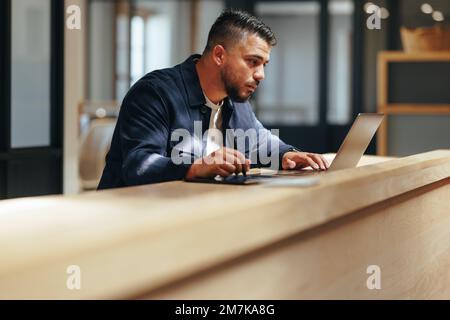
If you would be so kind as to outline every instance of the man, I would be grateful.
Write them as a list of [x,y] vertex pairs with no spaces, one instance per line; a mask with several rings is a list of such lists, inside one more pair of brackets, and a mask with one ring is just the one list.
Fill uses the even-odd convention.
[[[259,158],[252,164],[248,158],[253,146],[240,150],[227,144],[223,145],[215,133],[223,133],[230,129],[254,130],[259,132],[258,141],[263,140],[270,151],[278,154],[281,169],[297,169],[309,166],[317,170],[326,170],[329,166],[326,160],[321,155],[298,151],[293,147],[284,143],[265,129],[255,116],[248,100],[264,77],[264,68],[269,61],[271,48],[276,44],[276,39],[270,28],[257,18],[240,11],[226,10],[217,19],[210,30],[206,47],[202,55],[194,55],[175,67],[151,72],[138,81],[130,90],[124,99],[113,136],[110,150],[106,158],[106,165],[98,189],[103,189],[198,177],[226,176],[248,170],[251,166],[263,166]],[[178,141],[173,141],[173,135],[177,130],[182,129],[195,136],[195,123],[201,123],[203,137],[196,142],[201,145],[201,152],[192,152],[192,145],[182,148],[181,152],[186,152],[192,162],[178,163],[171,155],[180,148]],[[273,151],[274,146],[278,146],[277,150]],[[258,144],[257,149],[263,148]]]

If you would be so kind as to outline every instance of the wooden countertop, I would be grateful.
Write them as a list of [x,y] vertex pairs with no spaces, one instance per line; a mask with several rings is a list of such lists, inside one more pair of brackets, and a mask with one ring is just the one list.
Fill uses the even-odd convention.
[[[306,188],[278,187],[274,188],[262,185],[236,186],[187,183],[181,181],[88,193],[72,196],[50,196],[0,201],[0,298],[116,298],[131,297],[239,256],[290,236],[329,222],[364,207],[437,181],[450,177],[450,150],[438,150],[399,159],[364,156],[358,168],[331,172],[321,178],[320,184]],[[82,290],[68,290],[66,286],[68,265],[79,265],[82,273]]]

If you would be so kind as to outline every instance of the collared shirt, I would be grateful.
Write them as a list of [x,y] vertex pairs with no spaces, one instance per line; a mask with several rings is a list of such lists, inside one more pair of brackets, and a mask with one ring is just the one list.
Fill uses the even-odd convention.
[[[204,155],[196,152],[196,139],[184,147],[180,141],[173,138],[184,132],[194,137],[199,133],[197,124],[201,124],[201,135],[209,128],[211,109],[206,106],[206,100],[201,87],[195,66],[195,60],[201,55],[193,55],[184,62],[174,67],[150,72],[137,82],[129,91],[123,101],[113,135],[110,149],[106,157],[106,163],[98,189],[102,189],[129,186],[183,179],[189,169],[190,164],[184,163],[178,164],[172,157],[174,151],[182,148],[193,160]],[[245,132],[253,130],[258,133],[257,144],[245,142],[245,150],[242,150],[246,157],[252,160],[252,166],[268,165],[259,159],[261,144],[270,152],[274,151],[272,146],[278,145],[279,160],[292,146],[285,144],[277,137],[273,135],[257,120],[249,102],[235,102],[226,97],[221,108],[223,140],[225,146],[230,145],[226,131],[240,129]],[[253,162],[253,156],[257,150],[258,157]]]

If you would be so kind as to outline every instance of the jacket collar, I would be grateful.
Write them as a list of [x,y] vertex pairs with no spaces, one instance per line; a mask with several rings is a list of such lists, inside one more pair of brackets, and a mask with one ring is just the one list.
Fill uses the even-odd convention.
[[192,107],[198,106],[206,104],[206,101],[203,92],[202,87],[201,89],[199,78],[195,66],[195,60],[199,59],[202,55],[196,54],[192,55],[181,64],[181,72],[182,76],[188,99],[189,105]]
[[[201,106],[206,104],[206,102],[203,91],[201,87],[198,75],[195,66],[196,60],[202,56],[199,54],[193,54],[181,64],[181,70],[182,76],[188,99],[189,105],[193,107]],[[228,109],[231,114],[233,110],[233,104],[231,100],[227,97],[224,102],[224,110]]]

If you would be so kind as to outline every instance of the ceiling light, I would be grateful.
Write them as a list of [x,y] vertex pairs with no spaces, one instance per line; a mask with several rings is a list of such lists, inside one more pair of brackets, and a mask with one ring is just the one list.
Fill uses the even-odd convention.
[[366,4],[365,2],[363,9],[364,7],[364,11],[368,14],[371,14],[378,10],[379,8],[379,7],[375,5],[371,2],[367,2]]
[[427,3],[425,3],[420,6],[422,7],[420,7],[422,12],[426,14],[431,14],[433,11],[433,9],[431,5]]
[[442,12],[440,11],[434,11],[432,14],[433,21],[434,19],[435,21],[440,22],[444,20],[444,17]]
[[382,7],[379,12],[380,12],[380,16],[382,19],[386,19],[388,18],[390,14],[388,10],[386,8]]
[[95,113],[97,114],[95,115],[99,118],[104,118],[106,115],[106,110],[103,108],[98,108]]

